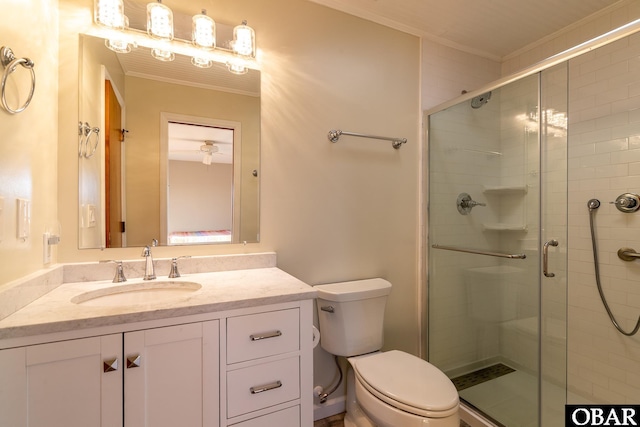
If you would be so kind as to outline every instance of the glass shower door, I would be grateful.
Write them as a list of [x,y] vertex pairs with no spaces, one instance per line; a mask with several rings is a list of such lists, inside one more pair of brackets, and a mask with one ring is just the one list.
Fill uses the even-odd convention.
[[[558,267],[556,239],[542,240],[549,233],[540,226],[546,223],[547,215],[541,217],[547,198],[546,190],[541,192],[544,179],[561,177],[561,172],[547,172],[548,153],[541,156],[541,121],[547,120],[548,103],[557,99],[540,96],[540,85],[556,84],[556,74],[529,76],[438,112],[429,116],[429,209],[428,360],[451,377],[463,400],[505,426],[536,426],[540,424],[541,368],[546,347],[540,336],[543,312],[541,306],[545,289],[541,286],[542,246],[549,256],[547,275],[557,274],[548,269]],[[563,185],[556,183],[555,189],[566,188],[566,171]],[[562,164],[554,161],[552,169]]]

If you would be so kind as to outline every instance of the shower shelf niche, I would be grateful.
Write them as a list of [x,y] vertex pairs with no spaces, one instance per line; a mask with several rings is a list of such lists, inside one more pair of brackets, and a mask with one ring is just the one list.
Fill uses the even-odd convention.
[[[499,198],[503,197],[524,197],[528,191],[528,185],[498,185],[496,186],[484,186],[483,193],[489,196],[494,196]],[[522,206],[522,223],[517,218],[516,221],[489,223],[482,224],[484,231],[501,232],[527,232],[527,226],[524,217],[524,200]]]

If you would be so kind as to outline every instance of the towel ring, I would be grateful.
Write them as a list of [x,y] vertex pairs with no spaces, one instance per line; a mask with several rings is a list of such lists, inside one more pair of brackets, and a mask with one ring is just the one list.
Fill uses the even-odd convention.
[[[0,61],[5,69],[3,73],[0,85],[0,90],[1,94],[0,98],[3,106],[8,113],[13,114],[19,113],[25,110],[31,102],[35,91],[36,79],[34,68],[34,62],[28,58],[16,58],[12,50],[7,47],[2,47],[0,50]],[[31,74],[31,88],[27,100],[21,107],[14,109],[9,106],[6,99],[6,83],[8,76],[14,72],[19,64],[25,68],[29,69]]]
[[[79,142],[79,157],[91,158],[97,150],[99,143],[99,137],[100,129],[97,127],[91,127],[88,122],[78,122],[78,133],[80,137]],[[94,142],[90,152],[89,151],[89,145],[92,134],[95,134]]]
[[[97,126],[92,128],[87,128],[88,133],[87,133],[85,141],[85,150],[84,157],[88,159],[92,157],[95,153],[99,144],[99,134],[100,130]],[[95,141],[89,153],[89,144],[92,134],[96,135],[94,139]]]

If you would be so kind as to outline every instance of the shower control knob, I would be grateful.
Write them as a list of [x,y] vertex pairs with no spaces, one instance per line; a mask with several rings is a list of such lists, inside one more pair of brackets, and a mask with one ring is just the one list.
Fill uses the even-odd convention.
[[640,198],[637,194],[629,193],[624,193],[616,198],[615,202],[612,202],[620,212],[629,213],[635,212],[640,209]]
[[466,193],[460,193],[457,199],[456,204],[458,212],[462,215],[468,215],[471,211],[473,207],[478,206],[486,206],[486,203],[481,203],[474,201],[470,195]]

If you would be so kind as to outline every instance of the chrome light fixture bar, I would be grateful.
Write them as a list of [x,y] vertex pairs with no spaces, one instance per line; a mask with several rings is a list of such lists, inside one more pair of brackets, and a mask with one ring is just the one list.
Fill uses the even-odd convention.
[[159,0],[147,4],[147,25],[146,32],[129,28],[122,0],[94,0],[94,20],[97,25],[92,27],[88,34],[105,39],[105,46],[118,53],[126,53],[139,46],[149,48],[156,59],[163,61],[172,61],[176,54],[189,56],[193,65],[202,68],[210,68],[214,62],[226,64],[230,72],[237,74],[245,74],[250,69],[259,69],[256,59],[255,31],[246,25],[246,21],[234,28],[234,40],[230,42],[231,50],[218,48],[216,44],[216,22],[203,11],[192,18],[192,41],[174,38],[173,19],[173,12]]

